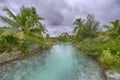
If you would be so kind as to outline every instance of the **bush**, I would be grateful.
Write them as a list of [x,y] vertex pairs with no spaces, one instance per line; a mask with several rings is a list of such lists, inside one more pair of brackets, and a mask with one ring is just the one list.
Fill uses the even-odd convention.
[[6,51],[6,49],[10,49],[14,46],[18,44],[18,40],[13,36],[11,35],[7,35],[9,36],[5,36],[1,38],[0,43],[1,44],[0,47],[4,48]]
[[24,40],[25,41],[20,41],[20,43],[19,47],[21,51],[21,54],[26,55],[24,56],[29,55],[30,55],[30,49],[29,51],[30,46],[29,42]]
[[116,39],[117,40],[112,40],[108,42],[103,44],[100,49],[101,53],[104,49],[105,50],[109,49],[110,50],[112,55],[117,55],[115,54],[120,53],[120,40]]
[[107,50],[103,50],[103,53],[101,57],[101,60],[103,64],[105,69],[108,69],[115,70],[120,68],[120,57],[116,55],[112,55],[111,51],[109,49]]
[[79,43],[77,44],[79,44],[78,47],[83,53],[94,56],[97,56],[97,52],[100,46],[100,44],[96,41],[93,39],[86,39],[84,40]]
[[50,44],[44,43],[46,44],[39,44],[39,48],[42,50],[46,50],[51,48],[52,45]]

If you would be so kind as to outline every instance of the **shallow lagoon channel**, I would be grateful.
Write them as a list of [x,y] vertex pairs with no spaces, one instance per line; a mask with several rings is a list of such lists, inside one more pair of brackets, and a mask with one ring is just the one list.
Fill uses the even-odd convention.
[[60,43],[60,44],[53,46],[53,48],[51,50],[43,52],[42,54],[38,56],[34,56],[24,60],[12,62],[12,63],[5,65],[0,67],[0,80],[105,80],[105,78],[99,65],[96,61],[89,57],[84,55],[81,53],[74,47],[69,43]]

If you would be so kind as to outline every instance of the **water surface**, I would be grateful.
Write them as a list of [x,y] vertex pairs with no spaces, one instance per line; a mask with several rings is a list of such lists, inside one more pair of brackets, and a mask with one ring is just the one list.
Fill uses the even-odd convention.
[[69,43],[62,43],[55,46],[49,51],[45,51],[42,55],[38,56],[34,56],[26,60],[18,61],[16,61],[10,64],[5,65],[1,67],[0,68],[0,80],[104,80],[104,77],[98,64],[98,63],[91,58],[87,56],[84,55],[77,50]]

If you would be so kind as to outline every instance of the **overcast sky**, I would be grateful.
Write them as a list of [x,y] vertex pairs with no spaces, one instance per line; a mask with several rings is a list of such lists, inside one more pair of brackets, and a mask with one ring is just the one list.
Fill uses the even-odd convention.
[[[107,24],[111,21],[116,19],[120,19],[120,0],[0,0],[0,15],[5,15],[5,14],[2,10],[3,7],[6,6],[11,9],[14,13],[16,13],[18,12],[20,7],[23,5],[27,7],[35,7],[38,13],[41,17],[45,18],[45,21],[43,21],[43,24],[45,24],[47,29],[52,35],[55,34],[59,34],[63,32],[71,32],[73,28],[73,22],[74,22],[76,18],[80,17],[84,18],[87,14],[94,14],[95,18],[101,22],[101,24]],[[0,23],[1,25],[3,24],[1,23]]]

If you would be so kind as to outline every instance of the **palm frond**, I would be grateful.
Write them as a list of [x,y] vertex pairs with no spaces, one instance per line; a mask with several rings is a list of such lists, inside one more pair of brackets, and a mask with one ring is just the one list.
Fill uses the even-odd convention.
[[45,38],[38,36],[34,35],[36,34],[29,33],[25,35],[26,40],[31,41],[29,42],[40,43],[44,43],[42,44],[46,43],[46,42]]
[[4,37],[9,35],[13,35],[17,32],[12,28],[9,28],[5,29],[3,33],[2,32],[1,37]]
[[29,31],[31,32],[35,32],[39,33],[43,32],[42,28],[34,28]]
[[16,28],[20,26],[15,22],[9,18],[2,16],[0,16],[1,20],[6,23],[10,25],[12,27],[16,27]]
[[103,27],[109,30],[110,29],[113,27],[106,25],[103,26]]
[[77,33],[79,28],[76,26],[73,31],[73,33],[77,34],[75,33]]
[[12,11],[11,11],[6,7],[4,7],[3,10],[7,12],[7,14],[15,20],[16,18],[16,17],[13,12],[12,14]]

